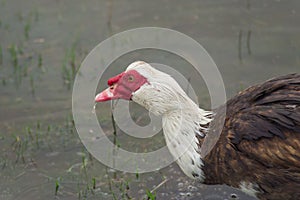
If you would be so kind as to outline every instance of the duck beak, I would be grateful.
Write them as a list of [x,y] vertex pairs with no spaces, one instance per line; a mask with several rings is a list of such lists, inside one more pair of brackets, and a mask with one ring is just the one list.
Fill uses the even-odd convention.
[[106,89],[100,93],[96,95],[95,100],[95,102],[101,102],[108,101],[116,98],[116,97],[114,98],[114,94],[111,92],[111,88],[108,88]]
[[116,92],[116,89],[118,85],[118,81],[121,79],[125,72],[122,73],[116,76],[109,79],[107,83],[108,83],[109,87],[100,93],[96,95],[95,100],[95,102],[102,102],[111,100],[120,98],[121,96],[117,90]]

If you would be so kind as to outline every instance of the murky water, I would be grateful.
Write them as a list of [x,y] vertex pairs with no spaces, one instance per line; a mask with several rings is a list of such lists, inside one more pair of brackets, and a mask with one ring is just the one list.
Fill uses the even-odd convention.
[[[153,189],[161,183],[165,183],[156,190],[157,199],[234,199],[236,193],[239,199],[254,199],[229,187],[200,185],[186,178],[175,164],[153,173],[141,174],[126,174],[109,169],[90,156],[81,143],[74,127],[71,116],[71,91],[73,78],[76,70],[87,53],[97,44],[114,33],[137,27],[152,26],[171,28],[187,34],[202,44],[214,59],[223,77],[229,97],[245,87],[278,75],[294,72],[300,72],[300,2],[296,0],[283,1],[277,0],[228,0],[216,1],[206,0],[185,2],[168,0],[158,1],[143,1],[113,0],[101,1],[57,0],[53,1],[41,0],[18,1],[14,0],[0,0],[0,149],[0,199],[126,199],[130,198],[141,199],[146,195],[146,191]],[[209,108],[209,97],[203,82],[197,82],[198,77],[189,77],[192,72],[185,70],[186,63],[173,55],[163,54],[149,50],[144,50],[126,55],[115,61],[105,75],[107,77],[120,72],[120,66],[126,65],[136,59],[144,59],[171,65],[192,81],[192,85],[199,84],[199,88],[194,88],[199,97],[199,105]],[[100,107],[102,115],[98,117],[100,122],[106,129],[107,134],[112,137],[112,127],[110,117],[110,108],[105,105]],[[125,136],[118,135],[122,145],[130,147],[135,143]],[[140,122],[139,107],[132,105],[133,117]],[[157,136],[156,146],[163,145]],[[98,88],[104,88],[104,80]],[[143,118],[147,121],[147,115]]]

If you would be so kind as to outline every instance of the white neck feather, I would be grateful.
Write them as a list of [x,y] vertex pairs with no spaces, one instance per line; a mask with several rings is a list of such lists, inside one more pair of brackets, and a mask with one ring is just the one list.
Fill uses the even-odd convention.
[[199,148],[199,142],[196,136],[197,135],[202,138],[204,138],[207,131],[206,129],[200,125],[205,125],[212,120],[205,116],[212,114],[200,109],[195,110],[178,110],[163,116],[163,126],[164,134],[166,141],[168,147],[172,155],[176,158],[178,158],[177,162],[185,174],[190,177],[196,179],[203,181],[205,177],[202,171],[203,164],[200,152],[201,152],[201,148]]
[[[149,84],[145,84],[132,95],[132,100],[143,106],[151,112],[157,115],[162,115],[164,136],[166,140],[166,143],[172,155],[177,158],[177,162],[185,174],[189,177],[203,181],[204,177],[202,170],[203,163],[200,154],[201,150],[198,146],[199,142],[196,136],[197,133],[200,137],[204,137],[207,130],[203,126],[208,124],[211,120],[212,113],[201,109],[188,97],[175,80],[170,77],[165,77],[161,78],[159,83],[152,80]],[[167,80],[163,83],[161,80]]]

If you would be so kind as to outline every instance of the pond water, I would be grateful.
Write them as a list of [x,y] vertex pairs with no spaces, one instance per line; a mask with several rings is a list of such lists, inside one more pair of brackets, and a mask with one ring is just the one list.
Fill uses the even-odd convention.
[[[148,191],[155,189],[157,199],[255,199],[234,189],[224,186],[205,186],[188,179],[180,170],[176,163],[155,172],[143,174],[131,174],[115,171],[102,164],[90,155],[80,141],[72,119],[71,100],[73,79],[83,59],[97,44],[115,33],[138,27],[153,26],[174,29],[190,36],[204,46],[216,63],[223,77],[228,99],[242,89],[275,76],[300,71],[300,1],[296,0],[283,1],[277,0],[222,0],[218,1],[204,0],[194,0],[186,2],[175,0],[152,1],[126,0],[92,0],[88,1],[72,0],[28,0],[24,1],[10,0],[0,0],[0,149],[0,199],[9,200],[24,199],[143,199]],[[200,84],[195,90],[198,96],[199,104],[205,108],[209,108],[210,101],[205,85],[197,82],[199,77],[193,76],[186,62],[170,54],[149,50],[142,50],[124,55],[115,61],[100,82],[99,91],[106,87],[104,78],[121,72],[120,67],[125,68],[129,62],[139,59],[172,65],[190,80],[193,86]],[[110,104],[97,105],[99,122],[103,125],[108,136],[112,139],[113,131],[110,115]],[[147,124],[147,114],[138,106],[131,104],[132,118]],[[144,148],[123,134],[118,134],[118,141],[127,148]],[[155,138],[154,146],[164,145],[161,134]]]

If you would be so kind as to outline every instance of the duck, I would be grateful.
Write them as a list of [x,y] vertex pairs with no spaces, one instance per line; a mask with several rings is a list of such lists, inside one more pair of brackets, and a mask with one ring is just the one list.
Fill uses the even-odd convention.
[[[156,69],[146,62],[142,61],[135,61],[129,65],[125,71],[109,79],[107,83],[109,87],[95,96],[95,102],[101,102],[119,99],[132,101],[142,106],[154,114],[162,117],[163,133],[167,147],[181,169],[189,177],[206,185],[227,185],[238,189],[249,195],[261,200],[300,199],[300,74],[295,73],[277,77],[250,87],[240,92],[219,107],[210,111],[200,108],[183,90],[173,77]],[[207,148],[207,144],[213,144],[211,148]]]

